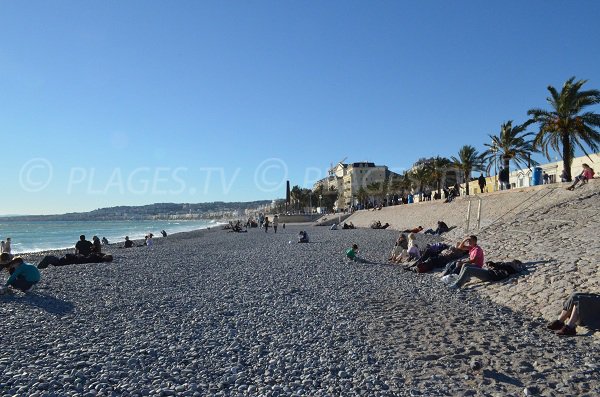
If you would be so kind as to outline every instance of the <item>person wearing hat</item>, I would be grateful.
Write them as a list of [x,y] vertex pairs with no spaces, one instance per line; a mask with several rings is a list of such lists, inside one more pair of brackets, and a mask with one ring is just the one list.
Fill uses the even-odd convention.
[[6,268],[10,275],[4,286],[0,287],[0,293],[4,293],[8,288],[10,286],[16,289],[18,289],[24,292],[29,292],[40,280],[40,274],[38,270],[35,266],[24,262],[22,258],[18,257],[12,258],[10,254],[6,253],[2,253],[0,256],[0,268]]

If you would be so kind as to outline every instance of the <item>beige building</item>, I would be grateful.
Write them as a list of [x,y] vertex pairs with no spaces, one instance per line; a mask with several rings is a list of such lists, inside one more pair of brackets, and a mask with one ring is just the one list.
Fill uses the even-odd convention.
[[358,204],[357,194],[361,188],[367,190],[367,186],[376,183],[383,183],[389,180],[390,177],[399,177],[399,175],[390,171],[387,166],[379,166],[374,163],[368,162],[357,162],[353,163],[338,163],[335,167],[331,168],[327,177],[320,180],[314,184],[313,189],[318,189],[320,185],[325,189],[338,191],[338,199],[336,203],[336,208],[342,209]]

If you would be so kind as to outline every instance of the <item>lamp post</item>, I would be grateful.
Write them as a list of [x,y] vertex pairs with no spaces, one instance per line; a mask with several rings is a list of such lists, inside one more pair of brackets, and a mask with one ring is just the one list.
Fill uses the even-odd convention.
[[322,208],[322,196],[320,193],[319,198],[319,208]]

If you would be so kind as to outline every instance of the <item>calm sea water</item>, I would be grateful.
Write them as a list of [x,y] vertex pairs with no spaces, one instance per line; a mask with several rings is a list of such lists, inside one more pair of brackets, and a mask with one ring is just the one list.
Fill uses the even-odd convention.
[[38,221],[28,222],[18,221],[0,222],[0,239],[5,241],[8,236],[12,241],[12,253],[34,252],[52,249],[72,248],[82,234],[86,235],[87,239],[91,241],[93,236],[106,237],[111,243],[124,241],[126,235],[133,239],[143,239],[146,234],[153,233],[156,239],[161,237],[160,231],[164,230],[169,234],[180,232],[202,229],[218,225],[215,221],[192,220],[188,221],[146,220],[148,221]]

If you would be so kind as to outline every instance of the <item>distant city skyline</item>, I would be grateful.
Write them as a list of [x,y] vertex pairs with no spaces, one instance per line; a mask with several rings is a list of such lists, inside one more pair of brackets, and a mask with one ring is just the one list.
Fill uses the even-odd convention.
[[[585,89],[600,89],[600,50],[593,44],[600,33],[596,18],[600,13],[600,3],[593,1],[462,2],[342,1],[303,3],[267,1],[225,2],[188,0],[170,3],[156,1],[24,2],[0,2],[0,123],[3,166],[0,179],[4,191],[0,214],[55,214],[122,205],[141,205],[162,202],[184,203],[267,200],[285,197],[285,181],[307,188],[326,175],[330,163],[370,161],[401,173],[421,157],[456,156],[461,145],[470,144],[481,150],[504,121],[525,122],[529,108],[547,108],[548,84],[559,88],[570,76],[588,80]],[[533,158],[541,162],[556,161],[558,154],[547,160],[537,153]]]

